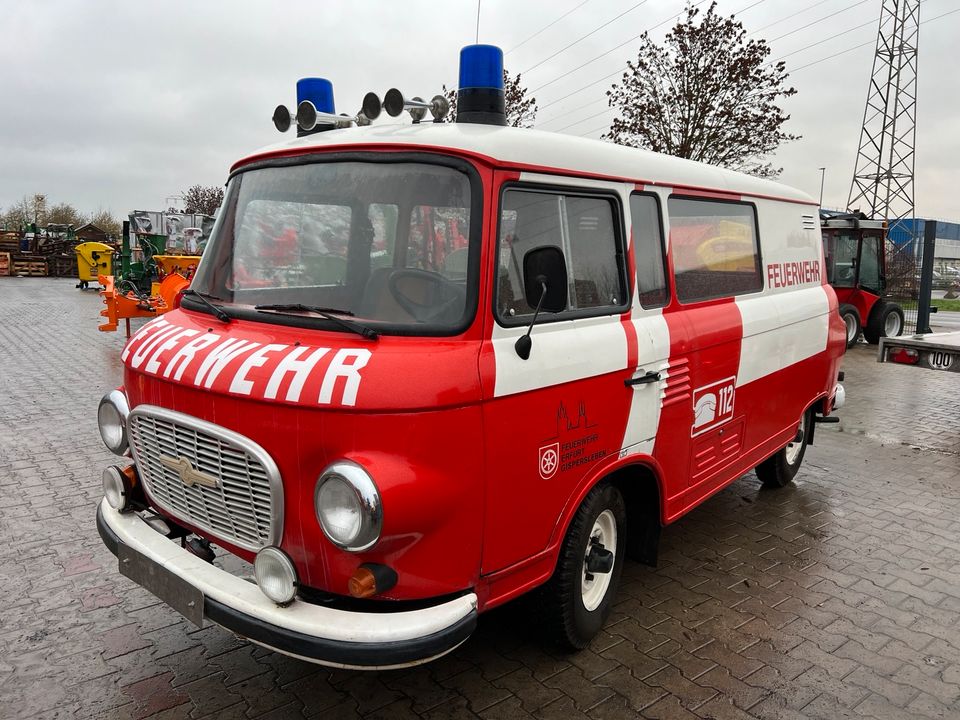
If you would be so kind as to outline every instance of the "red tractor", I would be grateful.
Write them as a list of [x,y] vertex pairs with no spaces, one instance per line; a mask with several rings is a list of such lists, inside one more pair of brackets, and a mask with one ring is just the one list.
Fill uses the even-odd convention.
[[904,326],[904,314],[900,305],[884,298],[888,288],[885,251],[886,243],[886,221],[870,220],[860,213],[836,213],[821,210],[820,216],[827,276],[838,297],[840,314],[846,325],[847,347],[855,345],[861,333],[870,344],[877,344],[882,337],[895,337],[902,334]]

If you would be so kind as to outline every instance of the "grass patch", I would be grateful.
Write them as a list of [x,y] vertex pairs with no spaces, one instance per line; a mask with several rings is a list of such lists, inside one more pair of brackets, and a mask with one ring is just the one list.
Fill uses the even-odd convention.
[[955,311],[960,312],[960,299],[931,299],[931,305],[943,311]]

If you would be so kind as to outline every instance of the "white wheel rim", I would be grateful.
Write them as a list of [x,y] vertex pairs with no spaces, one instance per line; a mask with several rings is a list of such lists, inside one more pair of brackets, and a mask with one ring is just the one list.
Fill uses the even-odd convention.
[[[799,456],[804,444],[803,440],[790,442],[785,449],[785,455],[787,463],[791,465],[795,464]],[[806,413],[801,417],[798,429],[798,433],[805,438],[806,431],[805,427],[806,417]]]
[[897,337],[900,333],[900,317],[894,312],[890,312],[885,319],[885,325],[884,329],[886,337]]
[[614,555],[614,565],[616,561],[617,537],[616,520],[612,511],[607,509],[598,516],[591,531],[585,547],[581,591],[582,602],[587,611],[593,611],[601,604],[609,588],[613,572],[590,574],[587,569],[587,558],[595,541],[600,544]]
[[846,328],[846,332],[848,344],[856,339],[857,326],[855,320],[852,315],[847,314],[844,317]]

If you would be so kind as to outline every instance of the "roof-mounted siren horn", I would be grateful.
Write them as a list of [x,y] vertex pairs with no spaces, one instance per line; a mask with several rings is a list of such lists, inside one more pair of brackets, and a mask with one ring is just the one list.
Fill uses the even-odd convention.
[[466,46],[460,51],[459,87],[457,94],[457,112],[456,123],[473,123],[506,126],[503,73],[503,53],[500,48],[492,45],[475,44]]
[[380,99],[375,92],[367,92],[363,98],[361,110],[358,114],[357,124],[361,126],[370,125],[372,121],[377,119],[381,112],[382,104]]
[[387,91],[383,103],[383,109],[392,117],[397,117],[406,109],[416,123],[422,122],[428,110],[433,117],[435,123],[443,122],[450,109],[448,100],[442,95],[435,95],[429,103],[424,101],[419,97],[414,97],[410,99],[405,98],[400,90],[394,88]]

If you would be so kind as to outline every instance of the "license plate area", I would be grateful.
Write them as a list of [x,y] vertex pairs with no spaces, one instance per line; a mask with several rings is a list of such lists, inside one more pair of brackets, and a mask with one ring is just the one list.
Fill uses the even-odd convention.
[[123,543],[118,543],[118,557],[120,573],[142,586],[184,616],[197,627],[202,628],[204,615],[204,596],[200,590],[146,556],[139,553]]

